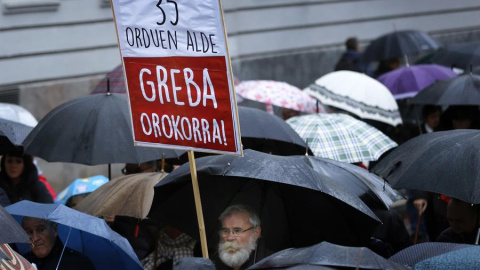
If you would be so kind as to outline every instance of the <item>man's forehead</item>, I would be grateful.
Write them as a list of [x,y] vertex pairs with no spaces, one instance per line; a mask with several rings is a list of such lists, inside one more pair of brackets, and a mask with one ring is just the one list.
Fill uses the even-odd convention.
[[46,227],[47,225],[48,224],[46,220],[34,218],[24,218],[22,222],[23,227]]
[[228,224],[240,225],[245,224],[250,224],[249,219],[249,214],[246,212],[235,212],[230,215],[225,217],[222,223],[223,223],[224,226]]

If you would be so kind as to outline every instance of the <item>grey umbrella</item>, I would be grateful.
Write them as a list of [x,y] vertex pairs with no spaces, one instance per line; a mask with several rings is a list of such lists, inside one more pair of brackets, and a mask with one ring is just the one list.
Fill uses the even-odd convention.
[[387,155],[377,164],[370,170],[388,181],[392,187],[420,190],[443,194],[474,204],[480,203],[480,135],[480,130],[450,130],[452,131],[435,132],[421,135],[412,139],[401,145]]
[[30,241],[28,236],[21,226],[18,223],[1,205],[0,207],[0,228],[1,226],[0,235],[0,244],[7,243],[29,243]]
[[42,158],[50,162],[65,162],[89,165],[116,163],[139,163],[162,158],[163,154],[167,158],[175,158],[184,152],[166,149],[139,147],[134,146],[131,124],[126,94],[97,94],[77,98],[67,102],[55,108],[43,118],[24,141],[25,152]]
[[10,151],[14,151],[21,147],[24,140],[27,136],[32,130],[33,128],[20,123],[0,118],[0,155],[6,153]]
[[315,265],[331,267],[342,267],[342,269],[380,269],[399,270],[408,269],[401,265],[386,259],[375,253],[369,249],[364,247],[350,247],[337,245],[327,242],[323,242],[306,248],[288,249],[276,253],[260,261],[247,269],[272,269],[285,268],[297,265]]

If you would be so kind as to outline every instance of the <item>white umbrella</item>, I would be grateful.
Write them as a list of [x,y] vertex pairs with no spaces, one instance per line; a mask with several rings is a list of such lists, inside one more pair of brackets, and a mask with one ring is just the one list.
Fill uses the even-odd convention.
[[402,124],[402,120],[398,108],[398,106],[392,94],[383,84],[364,74],[351,71],[335,71],[327,74],[321,77],[304,90],[309,94],[319,100],[322,104],[335,107],[349,112],[356,115],[361,118],[379,121],[394,126]]
[[18,105],[7,103],[0,103],[0,118],[19,123],[30,127],[34,127],[36,126],[38,122],[35,118],[29,111],[22,107]]

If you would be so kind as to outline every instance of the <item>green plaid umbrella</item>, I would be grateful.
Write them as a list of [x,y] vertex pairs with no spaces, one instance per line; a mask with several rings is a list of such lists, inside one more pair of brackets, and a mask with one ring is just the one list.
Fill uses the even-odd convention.
[[373,127],[346,114],[311,114],[288,119],[287,122],[306,142],[313,152],[315,156],[327,158],[350,163],[377,160],[383,153],[392,148],[398,145],[380,131]]

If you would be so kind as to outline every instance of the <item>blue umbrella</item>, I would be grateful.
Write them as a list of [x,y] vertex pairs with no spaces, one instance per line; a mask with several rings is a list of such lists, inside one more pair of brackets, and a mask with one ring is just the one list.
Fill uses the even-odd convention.
[[[107,225],[103,219],[97,218],[80,212],[60,204],[42,204],[24,200],[9,206],[5,208],[20,224],[23,216],[46,219],[58,224],[58,234],[63,243],[67,246],[87,256],[93,263],[97,269],[143,269],[143,268],[135,253],[127,240],[115,232]],[[18,244],[20,252],[28,251],[28,246],[24,244]]]
[[414,270],[433,269],[463,270],[474,270],[479,269],[479,262],[480,246],[473,246],[471,247],[465,248],[458,250],[453,251],[437,256],[427,259],[416,264],[413,268]]
[[58,194],[54,201],[55,203],[66,204],[69,198],[73,197],[73,196],[81,194],[90,193],[94,191],[99,187],[108,182],[108,178],[102,175],[99,175],[86,178],[80,178],[75,180],[67,187]]

